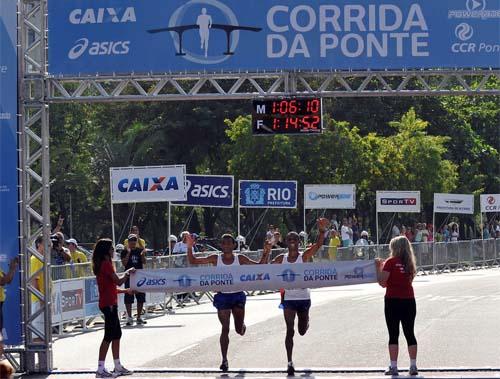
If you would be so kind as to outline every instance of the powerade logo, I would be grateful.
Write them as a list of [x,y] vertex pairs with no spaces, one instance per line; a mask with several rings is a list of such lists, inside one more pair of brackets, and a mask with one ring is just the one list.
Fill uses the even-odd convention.
[[165,176],[161,176],[159,177],[131,178],[133,179],[127,178],[121,179],[118,183],[118,190],[121,192],[143,192],[178,190],[179,188],[176,176],[171,176],[167,181]]
[[148,286],[165,286],[167,282],[168,281],[164,278],[141,278],[137,283],[137,287]]
[[374,277],[374,275],[372,274],[365,274],[364,269],[363,267],[355,267],[352,273],[348,273],[344,275],[344,279],[349,280],[361,279],[365,279]]
[[191,284],[194,280],[195,279],[191,279],[189,276],[185,275],[182,275],[177,278],[179,279],[173,280],[178,283],[179,287],[186,288],[191,286]]
[[313,201],[320,199],[321,200],[329,199],[336,200],[350,200],[352,196],[351,194],[345,194],[325,193],[321,193],[319,194],[315,192],[309,192],[309,199]]
[[295,281],[296,279],[296,277],[301,276],[300,274],[296,274],[294,271],[290,269],[287,269],[283,271],[282,274],[278,275],[277,276],[281,277],[284,282],[290,283]]
[[464,0],[465,9],[455,10],[449,10],[448,15],[448,19],[478,19],[485,20],[489,19],[500,18],[500,10],[496,9],[496,10],[487,9],[487,0]]
[[[166,28],[148,30],[149,33],[170,32],[175,49],[175,55],[180,56],[189,61],[201,64],[217,64],[227,60],[236,53],[239,43],[240,34],[242,31],[249,32],[260,32],[262,28],[250,26],[240,26],[235,14],[228,6],[217,0],[191,0],[175,10],[172,14]],[[190,30],[197,30],[197,33],[184,33]],[[220,34],[225,35],[226,38],[221,38]]]
[[245,282],[264,281],[269,281],[270,279],[270,275],[267,273],[259,273],[255,274],[244,274],[240,276],[240,281]]

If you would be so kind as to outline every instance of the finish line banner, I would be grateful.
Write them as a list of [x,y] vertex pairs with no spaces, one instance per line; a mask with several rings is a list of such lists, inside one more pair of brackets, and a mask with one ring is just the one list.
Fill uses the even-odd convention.
[[48,0],[49,72],[54,75],[153,73],[209,72],[231,71],[320,70],[412,69],[429,68],[499,68],[500,0],[296,0],[243,1],[239,0]]
[[182,292],[205,291],[238,291],[271,290],[298,288],[314,288],[376,282],[376,272],[374,260],[367,261],[344,261],[328,263],[274,264],[248,265],[225,267],[198,267],[178,269],[138,270],[130,278],[132,289],[142,292]]

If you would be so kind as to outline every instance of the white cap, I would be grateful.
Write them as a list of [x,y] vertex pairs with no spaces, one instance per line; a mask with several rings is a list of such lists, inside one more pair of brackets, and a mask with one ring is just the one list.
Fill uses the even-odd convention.
[[245,243],[246,241],[245,237],[241,235],[239,235],[236,237],[236,241],[238,242]]
[[117,244],[115,247],[116,252],[117,251],[126,249],[125,248],[123,244]]
[[173,242],[178,242],[178,240],[176,236],[174,235],[170,235],[168,239],[169,242],[175,241]]
[[308,236],[306,232],[305,231],[301,231],[299,234],[300,237],[305,238]]
[[361,232],[361,236],[367,236],[368,237],[369,236],[368,232],[364,230],[364,231]]
[[73,244],[76,246],[78,246],[77,240],[73,238],[71,238],[65,241],[68,244],[72,243]]

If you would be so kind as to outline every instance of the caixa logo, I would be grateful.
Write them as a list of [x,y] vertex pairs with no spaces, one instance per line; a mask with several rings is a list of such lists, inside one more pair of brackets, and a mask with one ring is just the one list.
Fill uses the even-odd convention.
[[118,183],[118,190],[121,192],[131,192],[138,191],[136,192],[157,191],[178,190],[179,188],[177,180],[175,176],[170,177],[164,185],[166,177],[163,176],[159,177],[146,177],[142,179],[138,178],[133,178],[131,179],[127,178],[121,179]]
[[128,7],[123,10],[122,8],[113,8],[109,7],[107,8],[99,8],[95,9],[91,8],[87,9],[73,9],[69,14],[69,20],[71,24],[100,24],[109,22],[112,23],[119,23],[136,22],[135,7]]
[[148,286],[165,286],[167,282],[168,281],[164,278],[141,278],[137,283],[137,287]]
[[129,53],[130,49],[130,41],[113,41],[91,42],[86,38],[82,38],[75,41],[75,46],[73,46],[68,53],[68,58],[72,60],[78,59],[86,52],[91,56],[99,56],[120,55],[124,55]]

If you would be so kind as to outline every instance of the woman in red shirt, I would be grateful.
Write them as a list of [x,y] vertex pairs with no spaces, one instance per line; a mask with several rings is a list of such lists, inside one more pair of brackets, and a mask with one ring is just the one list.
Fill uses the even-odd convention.
[[416,273],[416,259],[411,245],[408,239],[404,236],[400,236],[393,238],[390,242],[390,257],[384,262],[380,259],[376,259],[377,267],[377,278],[380,285],[386,289],[384,310],[389,336],[389,352],[391,364],[384,374],[389,375],[398,375],[397,361],[399,349],[398,347],[399,327],[401,322],[405,337],[407,341],[410,360],[410,364],[409,375],[418,375],[418,370],[416,365],[417,347],[417,342],[414,333],[414,325],[416,314],[416,305],[412,283]]
[[[98,368],[96,374],[96,378],[114,377],[124,375],[130,375],[133,373],[121,365],[119,357],[121,330],[117,306],[117,294],[122,292],[132,294],[132,289],[123,290],[117,287],[125,282],[135,269],[128,269],[121,278],[116,273],[112,261],[114,249],[110,239],[104,238],[97,241],[92,256],[93,271],[96,276],[99,295],[99,307],[104,316],[105,324],[105,333],[99,349]],[[105,367],[105,359],[111,342],[115,368],[112,372],[107,371]]]

